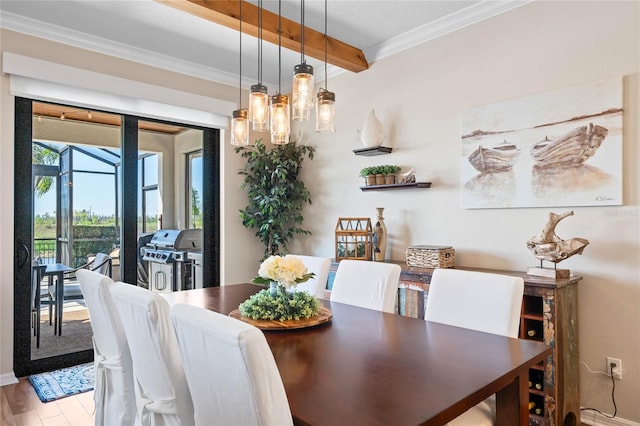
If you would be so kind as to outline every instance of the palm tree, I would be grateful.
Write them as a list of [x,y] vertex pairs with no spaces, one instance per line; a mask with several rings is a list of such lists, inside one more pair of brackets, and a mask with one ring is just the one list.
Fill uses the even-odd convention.
[[[58,153],[51,150],[40,145],[33,144],[32,159],[32,164],[45,165],[54,165],[58,160]],[[40,197],[49,191],[53,183],[53,178],[50,176],[36,176],[34,184],[34,190],[37,196]]]

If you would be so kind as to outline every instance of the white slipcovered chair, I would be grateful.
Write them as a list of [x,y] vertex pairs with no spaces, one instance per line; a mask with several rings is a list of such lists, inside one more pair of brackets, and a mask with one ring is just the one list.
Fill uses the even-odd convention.
[[[425,320],[500,335],[517,338],[524,287],[523,278],[497,274],[451,269],[435,269],[430,282],[425,313]],[[476,426],[493,425],[495,421],[495,398],[491,397],[467,411],[449,423],[449,426]]]
[[275,360],[263,334],[259,329],[243,322],[193,305],[177,304],[171,307],[171,316],[183,358],[185,373],[194,403],[196,424],[203,426],[217,425],[293,425],[292,418],[285,390]]
[[129,350],[123,326],[108,287],[114,284],[112,279],[97,272],[84,269],[77,271],[77,278],[89,313],[93,335],[95,378],[94,396],[95,406],[95,426],[126,425],[133,425],[136,417],[136,405],[131,356]]
[[[135,423],[144,426],[189,425],[194,424],[194,411],[182,364],[182,359],[169,313],[169,306],[166,300],[158,294],[137,286],[119,282],[109,287],[122,321],[129,346],[133,363],[134,383],[136,394],[137,418]],[[215,354],[208,354],[210,358]]]
[[330,298],[333,301],[357,306],[391,313],[395,312],[398,285],[401,269],[399,265],[379,262],[348,260],[341,261],[336,272]]
[[296,291],[306,291],[317,298],[324,298],[329,272],[330,272],[331,262],[330,258],[294,254],[290,254],[285,257],[293,256],[300,259],[304,263],[308,270],[308,272],[312,272],[316,275],[307,281],[296,286]]

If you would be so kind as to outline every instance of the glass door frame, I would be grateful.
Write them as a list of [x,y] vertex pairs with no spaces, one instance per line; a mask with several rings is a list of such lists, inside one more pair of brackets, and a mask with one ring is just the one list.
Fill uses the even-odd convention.
[[[33,360],[31,356],[31,244],[33,240],[33,221],[34,211],[32,177],[32,135],[33,99],[15,97],[14,142],[15,146],[14,169],[14,330],[13,360],[14,373],[19,377],[76,365],[93,360],[93,349]],[[138,151],[138,117],[122,114],[121,140],[122,160],[122,182],[127,182],[122,188],[121,259],[121,278],[124,282],[137,283],[137,219]],[[203,197],[203,250],[208,255],[203,258],[203,275],[209,277],[206,286],[219,285],[220,246],[220,130],[188,125],[203,131],[203,181],[209,189]],[[171,124],[180,124],[145,118],[143,120]]]

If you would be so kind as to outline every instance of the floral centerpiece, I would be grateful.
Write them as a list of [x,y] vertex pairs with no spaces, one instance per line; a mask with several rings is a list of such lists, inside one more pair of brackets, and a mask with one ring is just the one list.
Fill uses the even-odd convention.
[[318,314],[319,304],[315,297],[304,291],[295,291],[295,287],[300,283],[305,282],[314,276],[314,273],[309,273],[303,262],[295,256],[282,257],[277,255],[268,257],[261,265],[257,277],[253,279],[253,283],[269,285],[269,289],[264,289],[253,295],[239,306],[239,311],[244,316],[256,320],[276,320],[281,321],[305,319]]

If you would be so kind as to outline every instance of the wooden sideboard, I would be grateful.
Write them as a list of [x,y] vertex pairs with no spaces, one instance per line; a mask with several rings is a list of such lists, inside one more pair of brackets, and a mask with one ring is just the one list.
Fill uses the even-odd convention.
[[[457,269],[471,270],[522,277],[525,284],[519,332],[519,338],[538,340],[552,346],[553,351],[544,364],[539,365],[530,370],[530,401],[536,403],[530,414],[530,425],[559,426],[578,426],[580,422],[580,403],[578,381],[579,369],[578,362],[577,283],[583,278],[579,276],[557,279],[532,276],[524,272],[458,267]],[[423,319],[424,315],[429,285],[433,269],[427,268],[408,267],[405,262],[387,261],[400,265],[402,269],[400,277],[397,306],[397,312],[402,315]],[[328,282],[328,290],[330,291],[339,262],[333,261]]]

